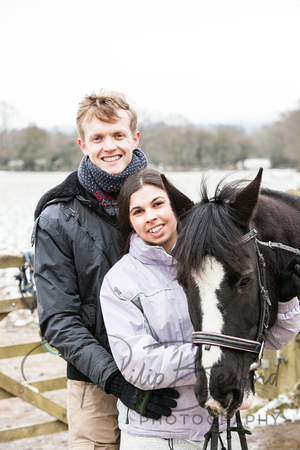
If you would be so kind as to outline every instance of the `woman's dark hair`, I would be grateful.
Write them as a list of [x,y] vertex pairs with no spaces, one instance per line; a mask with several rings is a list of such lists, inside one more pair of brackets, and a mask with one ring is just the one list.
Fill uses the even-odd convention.
[[144,169],[134,173],[127,178],[123,184],[119,196],[119,204],[118,223],[119,229],[122,235],[123,241],[125,246],[124,249],[124,253],[127,253],[129,249],[130,237],[133,231],[132,227],[130,226],[129,213],[129,209],[130,199],[131,195],[139,190],[146,185],[152,185],[161,189],[165,191],[165,188],[161,176],[160,172],[149,168]]

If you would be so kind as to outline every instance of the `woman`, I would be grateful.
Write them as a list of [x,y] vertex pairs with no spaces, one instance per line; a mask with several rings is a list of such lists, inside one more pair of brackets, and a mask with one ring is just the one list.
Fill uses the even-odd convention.
[[[159,172],[149,169],[145,169],[130,176],[121,189],[119,199],[119,226],[125,242],[125,251],[130,251],[106,274],[101,291],[101,303],[112,352],[117,365],[127,381],[144,390],[172,387],[179,392],[178,404],[170,417],[163,417],[159,420],[148,419],[127,408],[119,401],[119,424],[121,431],[121,450],[187,449],[203,449],[204,434],[210,429],[211,420],[206,411],[198,405],[193,389],[196,380],[194,364],[197,348],[190,343],[193,330],[188,311],[186,296],[175,279],[176,263],[171,254],[177,238],[177,221],[172,209]],[[234,442],[239,440],[234,432],[232,448],[239,448],[239,444],[235,447]],[[219,428],[225,428],[225,421]]]

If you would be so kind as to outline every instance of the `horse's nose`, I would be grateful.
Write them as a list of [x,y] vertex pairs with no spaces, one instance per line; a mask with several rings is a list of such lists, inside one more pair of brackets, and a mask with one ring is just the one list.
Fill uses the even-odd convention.
[[214,417],[223,417],[227,419],[232,417],[234,413],[235,412],[230,409],[230,405],[232,404],[234,395],[233,392],[229,392],[226,396],[222,396],[222,397],[218,399],[214,397],[212,397],[208,398],[204,405],[204,408],[206,408],[209,414]]
[[[219,408],[221,412],[219,415],[226,416],[228,415],[228,411],[231,409],[232,405],[238,406],[242,401],[243,397],[243,393],[241,389],[239,389],[237,380],[234,384],[229,385],[225,385],[219,384],[214,385],[212,380],[210,380],[210,393],[212,400],[219,404]],[[206,402],[206,407],[211,405]]]

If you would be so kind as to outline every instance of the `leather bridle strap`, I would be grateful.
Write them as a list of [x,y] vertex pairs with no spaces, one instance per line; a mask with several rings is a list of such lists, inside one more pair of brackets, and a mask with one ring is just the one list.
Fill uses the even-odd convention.
[[269,324],[270,315],[269,314],[269,306],[271,306],[271,302],[269,296],[267,288],[266,271],[266,266],[265,261],[263,256],[260,252],[257,243],[257,239],[255,239],[256,252],[257,256],[257,265],[258,281],[260,292],[260,317],[258,330],[256,339],[263,344],[265,339]]
[[194,345],[205,344],[205,350],[209,350],[209,347],[212,345],[230,348],[238,350],[246,351],[251,352],[258,354],[260,353],[261,342],[255,341],[236,337],[217,333],[211,332],[207,332],[197,331],[192,333],[192,342]]
[[268,242],[260,241],[257,237],[257,231],[254,229],[252,229],[242,237],[238,244],[238,245],[246,243],[251,240],[251,239],[256,238],[256,242],[261,245],[272,249],[278,249],[286,251],[292,253],[296,255],[300,255],[300,250],[296,248],[295,248],[281,243],[269,241]]
[[257,242],[261,245],[274,249],[274,248],[279,249],[292,253],[296,255],[300,255],[300,250],[296,248],[291,247],[281,243],[274,242],[268,241],[270,242],[264,242],[257,239]]
[[246,434],[251,435],[252,433],[251,431],[244,428],[242,422],[240,414],[240,413],[239,409],[236,413],[236,427],[232,427],[231,426],[230,431],[234,431],[238,432],[239,437],[242,450],[248,450],[248,448],[246,438]]
[[203,448],[203,450],[207,450],[209,441],[211,441],[211,443],[210,450],[216,450],[218,449],[219,431],[219,418],[215,417],[213,420],[210,430],[205,434],[205,440]]
[[[246,438],[246,434],[252,435],[251,431],[244,428],[241,419],[240,415],[240,411],[237,411],[235,417],[236,415],[236,426],[231,426],[229,418],[227,421],[227,446],[228,450],[232,450],[231,441],[231,432],[238,432],[241,448],[243,450],[248,450]],[[220,436],[219,427],[219,417],[214,417],[210,430],[204,435],[205,439],[204,443],[203,450],[207,450],[209,442],[211,443],[210,450],[218,450],[218,440],[221,440],[222,449],[225,449],[222,440]]]

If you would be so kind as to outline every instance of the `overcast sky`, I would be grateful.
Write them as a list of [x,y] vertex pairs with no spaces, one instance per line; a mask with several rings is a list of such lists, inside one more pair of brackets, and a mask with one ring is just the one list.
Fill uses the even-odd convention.
[[203,124],[273,121],[283,112],[294,109],[300,104],[300,0],[150,0],[0,0],[0,37],[1,47],[0,100],[14,107],[17,115],[10,119],[10,126],[27,126],[30,122],[45,128],[60,125],[74,125],[78,104],[85,94],[105,88],[124,92],[128,100],[142,116],[157,119],[180,116],[191,122]]

